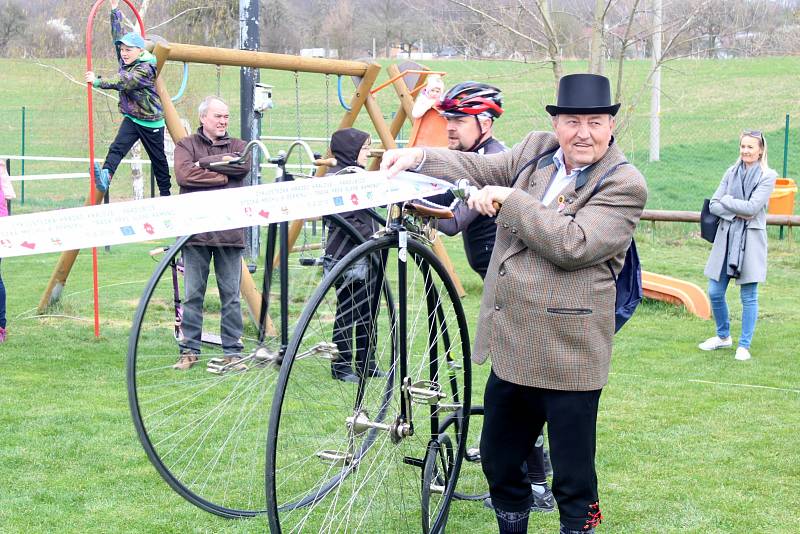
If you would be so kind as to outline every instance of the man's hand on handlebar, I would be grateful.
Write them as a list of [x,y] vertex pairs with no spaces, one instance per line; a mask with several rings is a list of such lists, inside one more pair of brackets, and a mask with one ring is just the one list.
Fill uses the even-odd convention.
[[497,186],[486,186],[481,189],[471,191],[467,201],[468,207],[475,210],[483,215],[494,216],[496,215],[501,205],[505,202],[509,195],[513,192],[513,188]]

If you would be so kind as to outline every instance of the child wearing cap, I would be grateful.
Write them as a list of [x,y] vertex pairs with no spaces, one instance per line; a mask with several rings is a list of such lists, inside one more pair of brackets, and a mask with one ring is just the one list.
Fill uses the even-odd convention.
[[149,157],[161,196],[169,196],[171,183],[168,164],[164,151],[164,129],[165,125],[161,100],[155,89],[156,71],[156,58],[145,50],[145,41],[137,32],[122,33],[122,16],[118,8],[119,0],[111,0],[111,28],[120,67],[116,77],[104,79],[89,71],[85,75],[85,81],[98,88],[118,90],[120,95],[119,109],[123,116],[123,120],[101,168],[95,163],[95,184],[98,190],[105,192],[120,162],[137,140],[141,141]]

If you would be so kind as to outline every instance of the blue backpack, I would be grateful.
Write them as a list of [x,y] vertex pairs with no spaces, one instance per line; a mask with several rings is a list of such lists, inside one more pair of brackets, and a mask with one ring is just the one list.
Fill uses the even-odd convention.
[[[632,238],[624,260],[623,267],[618,276],[614,271],[610,260],[606,261],[616,285],[615,320],[615,334],[631,318],[643,297],[641,266],[635,243]],[[614,166],[600,178],[593,191],[592,196],[597,193],[604,179],[622,165],[629,163],[625,161]]]

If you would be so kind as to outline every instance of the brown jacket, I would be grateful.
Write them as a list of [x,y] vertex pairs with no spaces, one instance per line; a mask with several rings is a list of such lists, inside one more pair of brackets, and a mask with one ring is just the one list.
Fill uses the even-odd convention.
[[[631,165],[623,165],[605,178],[598,192],[592,196],[595,183],[625,157],[613,142],[603,158],[580,174],[564,190],[566,208],[559,213],[557,200],[547,207],[540,202],[555,170],[551,155],[522,171],[514,186],[516,190],[507,199],[496,218],[498,228],[494,250],[486,278],[472,356],[477,364],[491,358],[494,372],[503,380],[522,385],[549,389],[576,391],[600,389],[607,383],[614,331],[615,284],[606,261],[610,259],[616,273],[621,270],[625,255],[647,198],[647,187],[643,176]],[[537,156],[558,149],[557,141],[553,133],[533,132],[510,151],[486,156],[441,149],[428,149],[420,172],[449,180],[467,176],[474,184],[510,186],[523,165]]]
[[[223,156],[239,156],[246,145],[245,141],[227,136],[212,142],[203,132],[201,126],[195,134],[186,137],[177,143],[174,152],[174,167],[176,179],[179,185],[181,194],[244,186],[244,179],[250,171],[250,161],[235,165],[226,165],[209,170],[208,163],[222,161]],[[188,243],[198,245],[244,247],[244,231],[242,228],[196,234]],[[199,166],[194,165],[199,162]]]

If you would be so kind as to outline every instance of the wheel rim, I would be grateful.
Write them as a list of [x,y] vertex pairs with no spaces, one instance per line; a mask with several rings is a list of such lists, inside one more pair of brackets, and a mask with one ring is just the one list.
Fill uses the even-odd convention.
[[[362,246],[342,260],[316,292],[297,327],[282,368],[273,403],[268,442],[267,487],[272,532],[327,531],[373,531],[385,529],[389,523],[395,531],[419,532],[421,517],[421,477],[429,440],[437,435],[444,409],[413,402],[414,436],[392,439],[393,431],[373,428],[359,433],[348,428],[347,419],[362,413],[368,422],[390,426],[396,423],[404,397],[400,392],[404,377],[399,376],[397,316],[392,298],[396,293],[396,237],[388,236]],[[440,405],[452,404],[455,397],[468,408],[470,375],[468,337],[462,311],[451,282],[442,278],[443,268],[428,249],[410,241],[409,254],[421,267],[409,261],[408,334],[410,383],[440,382],[443,398]],[[374,352],[379,367],[389,375],[352,384],[331,379],[330,361],[298,356],[319,343],[332,339],[337,307],[350,300],[352,309],[359,309],[358,298],[341,298],[348,293],[343,274],[357,261],[360,253],[367,254],[378,269],[387,255],[374,336],[363,335],[362,355]],[[460,432],[467,428],[467,419],[460,416],[461,425],[450,425],[447,430],[454,445],[454,471],[464,451]],[[451,483],[431,519],[432,528],[444,520],[452,489]],[[444,358],[444,331],[448,332],[451,355],[459,365],[457,369],[450,368]],[[455,396],[451,391],[451,372],[459,385]],[[367,291],[364,300],[374,301],[377,291]],[[352,344],[358,353],[358,334]],[[438,355],[431,364],[430,353]]]
[[[210,359],[224,357],[220,347],[204,343],[199,362],[186,372],[172,369],[179,352],[174,335],[174,290],[171,264],[179,255],[188,238],[182,238],[167,253],[152,276],[140,301],[132,328],[128,354],[128,387],[130,408],[139,439],[151,462],[165,481],[182,497],[204,510],[225,517],[251,517],[265,512],[264,492],[265,436],[268,428],[269,407],[278,375],[278,366],[262,359],[249,361],[247,370],[241,373],[231,369],[220,375],[207,373],[206,366]],[[292,328],[310,295],[322,279],[322,267],[318,261],[301,265],[300,258],[320,257],[325,251],[319,246],[302,249],[300,242],[289,260],[289,321]],[[245,358],[262,346],[273,356],[280,352],[280,322],[278,270],[274,269],[269,315],[275,329],[260,345],[258,327],[251,321],[245,321],[243,340]],[[209,278],[203,322],[204,328],[218,331],[220,314],[213,271]],[[340,231],[341,219],[330,223]],[[363,240],[351,227],[346,232]],[[247,314],[243,298],[241,314]],[[256,272],[264,273],[263,261]],[[179,295],[184,293],[181,279]],[[326,235],[320,231],[318,240]]]

